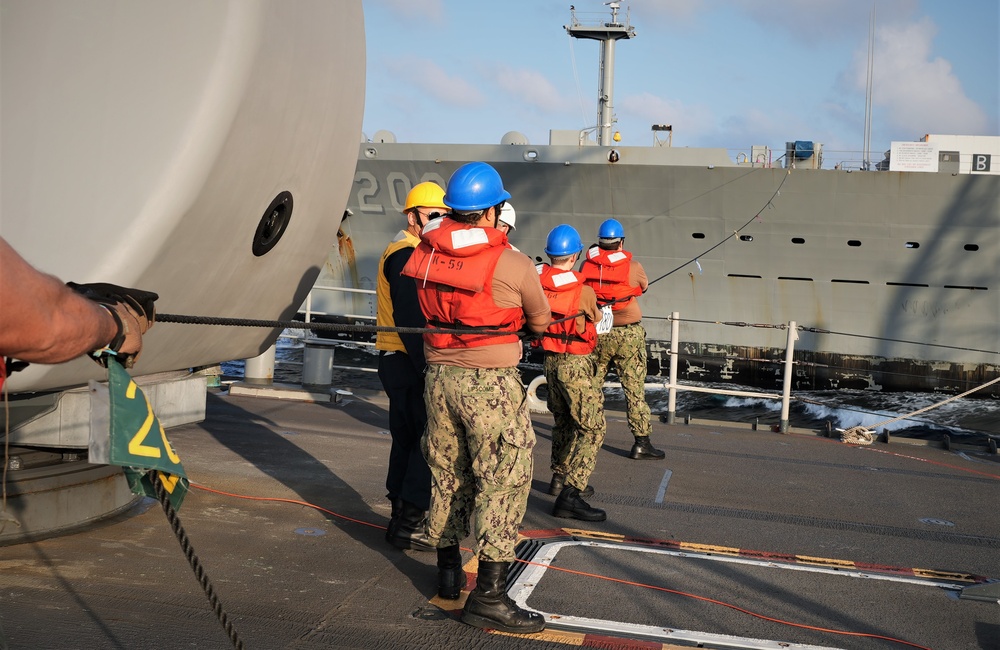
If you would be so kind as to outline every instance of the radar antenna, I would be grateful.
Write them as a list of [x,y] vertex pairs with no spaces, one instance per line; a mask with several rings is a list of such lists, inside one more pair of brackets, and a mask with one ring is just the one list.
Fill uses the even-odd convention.
[[620,2],[606,2],[605,5],[611,7],[611,21],[594,24],[585,24],[577,18],[575,6],[571,5],[571,24],[564,27],[571,37],[575,38],[596,40],[601,42],[600,68],[600,83],[598,91],[597,145],[610,145],[612,141],[612,128],[616,120],[613,111],[614,62],[615,44],[617,40],[634,38],[636,34],[633,27],[629,23],[629,15],[627,10],[624,23],[619,22]]

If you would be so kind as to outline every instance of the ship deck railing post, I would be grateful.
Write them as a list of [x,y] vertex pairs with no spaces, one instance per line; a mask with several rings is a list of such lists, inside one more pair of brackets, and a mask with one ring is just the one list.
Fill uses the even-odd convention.
[[792,376],[793,372],[794,342],[798,338],[796,321],[789,321],[783,379],[781,415],[779,429],[781,433],[787,433],[789,430],[789,417],[790,395]]
[[676,403],[679,342],[679,329],[680,323],[679,312],[673,311],[670,318],[671,322],[670,357],[669,362],[669,381],[670,387],[668,391],[668,401],[667,424],[674,424],[676,420]]

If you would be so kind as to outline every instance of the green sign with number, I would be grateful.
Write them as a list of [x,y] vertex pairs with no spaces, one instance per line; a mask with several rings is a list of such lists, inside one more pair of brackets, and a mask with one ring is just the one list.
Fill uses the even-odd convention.
[[185,472],[146,396],[117,361],[111,358],[108,362],[111,424],[109,456],[110,464],[122,466],[132,492],[157,498],[152,482],[156,475],[169,494],[170,502],[178,510],[190,485]]

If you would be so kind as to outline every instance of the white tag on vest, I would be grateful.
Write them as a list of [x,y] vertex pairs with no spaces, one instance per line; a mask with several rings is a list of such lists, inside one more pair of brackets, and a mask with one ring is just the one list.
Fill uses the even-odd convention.
[[611,305],[606,305],[601,308],[602,318],[596,325],[596,334],[607,334],[612,328],[614,318]]

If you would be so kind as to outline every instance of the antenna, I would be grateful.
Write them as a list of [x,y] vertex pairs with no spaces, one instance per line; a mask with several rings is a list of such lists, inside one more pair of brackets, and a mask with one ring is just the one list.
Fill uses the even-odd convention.
[[862,170],[870,170],[871,166],[871,137],[872,121],[874,53],[875,35],[876,13],[875,0],[873,0],[870,21],[868,61],[867,73],[866,96],[863,156]]
[[624,24],[619,21],[620,2],[606,2],[605,5],[610,7],[612,14],[610,22],[602,22],[595,25],[585,25],[577,19],[575,8],[571,4],[572,24],[564,27],[571,37],[585,39],[597,40],[601,42],[600,68],[601,73],[598,96],[599,109],[596,129],[598,145],[612,145],[611,129],[615,120],[613,112],[614,59],[615,42],[620,39],[629,39],[635,36],[634,28],[629,24],[629,18],[627,13]]

